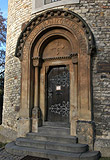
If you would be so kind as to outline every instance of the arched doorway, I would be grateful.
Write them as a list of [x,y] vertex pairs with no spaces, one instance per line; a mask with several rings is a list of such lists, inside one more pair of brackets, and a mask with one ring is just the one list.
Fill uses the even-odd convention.
[[[77,92],[78,88],[77,89],[78,83],[77,75],[78,65],[78,54],[79,52],[78,41],[72,32],[71,32],[66,28],[62,26],[53,26],[51,25],[45,32],[41,33],[40,38],[35,40],[32,48],[34,48],[32,52],[33,56],[32,57],[33,64],[35,68],[35,77],[37,77],[34,81],[34,87],[35,85],[34,92],[34,106],[40,106],[41,113],[42,115],[41,119],[43,124],[47,121],[55,122],[59,122],[68,124],[73,125],[73,123],[71,123],[73,116],[72,118],[72,113],[75,108],[76,108],[77,111]],[[76,102],[76,107],[73,109],[72,105]],[[37,101],[36,100],[36,96],[37,98],[38,96]],[[33,128],[36,125],[34,124]],[[39,63],[38,65],[38,61],[39,59]],[[37,87],[35,86],[39,86],[39,88]],[[75,124],[75,120],[73,120],[74,122]],[[38,74],[39,71],[39,76]],[[35,122],[38,123],[40,122]]]
[[[60,10],[52,10],[38,16],[33,19],[26,27],[20,36],[18,40],[16,51],[16,56],[21,59],[22,67],[22,87],[20,118],[21,116],[20,123],[21,127],[26,123],[26,126],[23,132],[25,135],[28,131],[37,132],[38,130],[38,125],[42,124],[46,121],[56,121],[64,122],[62,110],[66,110],[67,115],[66,119],[66,123],[70,123],[70,131],[71,135],[76,135],[77,120],[87,121],[91,121],[91,100],[90,77],[90,64],[91,54],[94,48],[94,42],[92,34],[88,26],[84,20],[76,14],[72,12],[68,11]],[[58,116],[61,112],[62,117]],[[53,112],[55,112],[54,117],[53,119]],[[49,96],[53,98],[48,99]]]
[[70,33],[66,32],[68,31],[61,28],[58,28],[54,27],[47,33],[48,39],[46,39],[42,47],[43,48],[42,53],[42,58],[44,62],[43,63],[41,71],[42,78],[46,80],[45,85],[42,84],[40,85],[42,89],[40,94],[43,99],[43,92],[44,94],[45,92],[44,99],[45,99],[44,104],[42,100],[39,107],[42,109],[43,116],[44,121],[59,122],[64,122],[69,123],[70,121],[70,74],[69,67],[70,64],[68,63],[71,58],[70,59],[70,54],[72,57],[73,51],[73,47],[71,43],[70,39],[72,35],[69,35]]

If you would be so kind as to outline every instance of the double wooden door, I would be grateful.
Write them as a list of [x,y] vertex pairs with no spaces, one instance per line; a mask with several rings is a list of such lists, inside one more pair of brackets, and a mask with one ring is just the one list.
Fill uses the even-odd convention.
[[53,66],[55,67],[50,67],[50,68],[47,75],[47,121],[54,122],[60,122],[69,123],[69,119],[70,103],[70,80],[69,71],[67,66]]

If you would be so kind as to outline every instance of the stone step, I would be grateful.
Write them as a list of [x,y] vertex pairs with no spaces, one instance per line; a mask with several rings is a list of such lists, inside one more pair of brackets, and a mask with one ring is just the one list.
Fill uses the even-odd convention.
[[68,128],[64,127],[53,126],[55,127],[51,126],[43,126],[38,128],[38,132],[41,133],[46,134],[44,133],[51,135],[60,135],[64,136],[65,135],[69,135],[70,133],[70,128],[66,127]]
[[78,142],[78,138],[74,136],[65,135],[67,136],[63,135],[64,136],[58,135],[50,135],[45,133],[44,135],[44,133],[42,134],[38,132],[39,133],[27,133],[26,137],[33,140],[47,141],[52,142],[60,142],[74,144]]
[[59,127],[65,127],[69,128],[70,126],[71,125],[63,122],[53,122],[45,121],[43,125],[44,126],[52,126],[56,127],[54,126]]
[[77,144],[63,143],[53,142],[45,141],[41,141],[33,140],[26,138],[17,138],[15,143],[17,146],[30,147],[40,149],[50,150],[67,152],[78,153],[83,153],[88,151],[88,145],[82,144]]
[[28,155],[38,157],[44,158],[48,158],[50,160],[99,160],[100,156],[100,152],[94,152],[78,153],[80,154],[66,152],[56,151],[42,149],[38,149],[30,147],[23,147],[15,145],[15,144],[16,143],[12,142],[8,144],[7,144],[5,148],[7,152],[12,153],[10,154],[21,155]]

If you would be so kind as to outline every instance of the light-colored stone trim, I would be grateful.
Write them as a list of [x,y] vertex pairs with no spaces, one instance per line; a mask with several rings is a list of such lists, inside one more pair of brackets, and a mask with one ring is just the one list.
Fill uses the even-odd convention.
[[[39,0],[33,0],[32,1],[32,14],[38,12],[42,11],[46,9],[50,9],[51,8],[60,6],[70,4],[74,4],[79,3],[79,0],[67,0],[69,1],[65,0],[59,1],[44,5],[44,0],[40,0],[40,1],[40,3],[39,2],[39,1]],[[36,6],[36,3],[37,3],[37,8]],[[37,1],[38,1],[38,2],[36,2]]]

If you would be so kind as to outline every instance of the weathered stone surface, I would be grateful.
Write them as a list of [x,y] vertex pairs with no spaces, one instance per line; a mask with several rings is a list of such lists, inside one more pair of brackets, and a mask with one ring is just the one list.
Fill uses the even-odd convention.
[[[110,4],[109,0],[80,0],[80,4],[76,4],[61,6],[64,10],[70,10],[80,15],[87,23],[91,29],[94,35],[96,42],[97,51],[92,57],[92,83],[93,89],[92,87],[93,93],[93,115],[94,121],[96,125],[96,136],[95,134],[96,139],[106,139],[110,139],[110,97],[110,74],[103,72],[98,73],[97,68],[97,63],[110,63],[110,48],[109,44],[110,40],[110,14],[109,10],[110,8]],[[7,39],[6,60],[5,83],[5,87],[3,113],[3,122],[2,126],[15,132],[19,129],[17,128],[18,124],[18,120],[20,119],[19,110],[20,106],[21,106],[20,102],[21,84],[21,63],[14,55],[17,42],[19,36],[21,32],[21,27],[23,23],[25,23],[35,17],[39,13],[31,14],[32,4],[31,0],[22,1],[14,0],[9,0],[9,8],[8,13],[9,15],[8,20]],[[95,149],[97,145],[100,151],[101,146],[96,143],[95,146]],[[102,145],[106,147],[105,143],[102,141]],[[110,156],[108,151],[107,153],[109,157]],[[101,149],[101,150],[103,154],[103,149]],[[1,133],[4,135],[4,132]]]
[[95,127],[93,122],[81,121],[77,121],[77,134],[79,143],[85,143],[89,145],[90,150],[93,150],[94,139],[95,137],[94,138]]
[[110,139],[97,139],[95,142],[95,150],[100,150],[102,154],[102,157],[110,157],[110,153],[109,155],[110,149]]
[[0,150],[0,160],[21,160],[21,159],[25,157],[23,156],[21,156],[13,155],[9,153],[3,148],[1,149]]
[[17,138],[17,132],[12,129],[11,127],[11,129],[7,127],[6,128],[2,126],[0,126],[0,142],[6,143],[14,140]]

